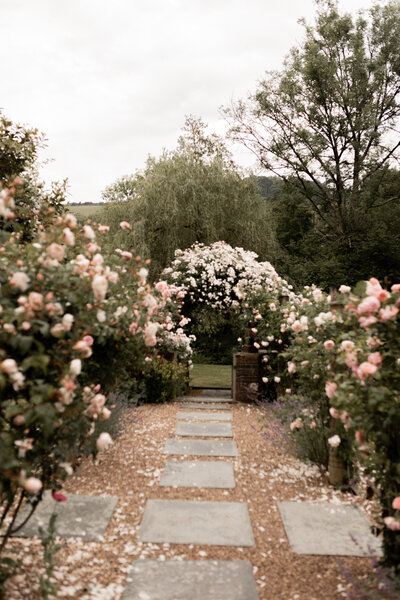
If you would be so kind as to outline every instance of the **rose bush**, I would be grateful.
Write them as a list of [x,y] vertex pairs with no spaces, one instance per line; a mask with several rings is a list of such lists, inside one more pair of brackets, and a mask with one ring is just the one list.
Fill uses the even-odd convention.
[[[19,233],[12,233],[0,249],[0,392],[0,495],[2,507],[2,521],[9,520],[7,534],[3,539],[3,548],[13,525],[13,519],[25,497],[35,507],[45,489],[56,490],[61,482],[72,470],[71,459],[82,451],[97,421],[109,418],[106,393],[118,379],[142,368],[156,353],[157,335],[170,309],[161,294],[147,283],[147,271],[130,251],[118,249],[111,251],[106,227],[89,224],[79,228],[75,217],[69,214],[56,217],[49,229],[39,225],[39,235],[33,243],[21,244]],[[115,355],[110,367],[111,375],[104,367],[103,357],[109,353]],[[105,445],[98,442],[97,450]]]

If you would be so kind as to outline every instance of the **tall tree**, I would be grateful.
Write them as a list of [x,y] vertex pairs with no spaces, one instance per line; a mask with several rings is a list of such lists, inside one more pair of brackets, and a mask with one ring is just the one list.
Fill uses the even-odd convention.
[[[359,223],[367,213],[373,221],[374,211],[380,208],[379,197],[364,192],[370,188],[372,179],[379,177],[382,186],[390,170],[385,167],[395,165],[398,160],[400,145],[398,122],[400,111],[400,3],[393,0],[384,4],[375,4],[367,14],[360,12],[357,18],[339,13],[336,0],[317,0],[318,8],[314,27],[305,25],[305,40],[300,46],[292,49],[281,72],[269,72],[255,94],[246,101],[240,101],[225,111],[231,123],[231,136],[240,140],[256,154],[262,166],[282,178],[308,201],[317,215],[321,231],[326,238],[338,241],[351,252],[357,243]],[[396,193],[385,202],[399,205],[400,194],[398,188]]]
[[118,180],[103,192],[103,199],[108,201],[100,218],[117,232],[120,221],[125,220],[132,222],[133,228],[130,234],[126,231],[120,233],[141,255],[152,259],[152,275],[156,276],[172,261],[176,248],[185,249],[197,241],[207,244],[222,240],[234,246],[239,246],[258,252],[262,258],[270,259],[274,249],[274,237],[265,221],[266,203],[259,193],[256,179],[242,175],[232,159],[223,141],[217,135],[208,135],[205,124],[199,119],[188,117],[183,132],[174,151],[164,151],[159,158],[149,157],[144,171]]

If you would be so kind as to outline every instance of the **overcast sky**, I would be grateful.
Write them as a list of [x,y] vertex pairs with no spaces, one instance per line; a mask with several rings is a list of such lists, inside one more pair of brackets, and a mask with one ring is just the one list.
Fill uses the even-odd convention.
[[[143,168],[148,154],[158,156],[163,148],[174,149],[186,115],[200,116],[210,126],[209,131],[224,132],[224,123],[219,114],[220,107],[253,91],[266,70],[279,69],[290,48],[303,40],[303,29],[297,22],[301,16],[312,22],[316,7],[312,0],[0,0],[1,108],[5,116],[19,123],[29,124],[44,132],[49,140],[44,157],[53,159],[42,171],[45,180],[70,178],[70,202],[100,201],[102,190],[119,177]],[[371,0],[340,0],[340,6],[351,12],[371,6]],[[238,148],[235,152],[236,160],[246,167],[253,165],[253,158]]]

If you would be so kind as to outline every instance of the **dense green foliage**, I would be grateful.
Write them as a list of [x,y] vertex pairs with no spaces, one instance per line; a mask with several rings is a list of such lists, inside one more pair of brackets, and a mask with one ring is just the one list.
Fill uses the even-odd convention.
[[123,220],[129,221],[133,226],[130,242],[138,253],[152,259],[151,274],[154,278],[172,261],[176,248],[187,248],[197,241],[207,244],[221,240],[233,245],[256,251],[263,258],[270,258],[274,251],[274,239],[266,217],[266,204],[259,192],[259,188],[255,178],[242,176],[230,156],[222,140],[215,135],[206,136],[205,125],[199,120],[188,118],[184,130],[174,151],[164,151],[159,158],[149,157],[144,171],[119,180],[104,191],[103,199],[109,201],[99,219],[110,226],[118,241],[119,222]]
[[334,0],[324,0],[319,3],[315,26],[306,26],[305,42],[292,50],[280,72],[269,73],[249,102],[239,102],[227,111],[232,124],[231,135],[245,143],[257,156],[262,166],[281,178],[285,183],[274,203],[275,224],[282,249],[281,260],[284,276],[290,274],[303,284],[314,282],[325,286],[351,283],[371,275],[398,280],[400,266],[399,241],[400,200],[398,171],[394,170],[400,146],[396,126],[400,113],[400,6],[397,1],[374,5],[368,14],[354,18],[348,14],[341,15]]

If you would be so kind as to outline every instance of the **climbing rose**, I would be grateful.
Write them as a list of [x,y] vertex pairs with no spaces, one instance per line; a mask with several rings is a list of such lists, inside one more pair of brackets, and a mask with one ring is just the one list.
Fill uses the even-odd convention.
[[326,394],[330,399],[334,397],[336,393],[337,385],[335,382],[331,382],[327,381],[325,385],[325,390]]
[[121,221],[120,223],[120,227],[123,229],[130,229],[131,231],[132,227],[129,222],[125,221]]
[[295,373],[296,371],[296,364],[293,362],[289,362],[288,365],[288,372],[291,373]]
[[367,296],[358,306],[357,310],[358,314],[368,313],[372,313],[377,311],[380,307],[380,301],[374,296]]
[[147,346],[152,346],[156,345],[157,341],[156,339],[156,335],[158,328],[159,327],[157,323],[149,322],[145,329],[144,336],[144,341]]
[[46,250],[48,255],[59,262],[63,260],[64,256],[64,250],[62,246],[56,243],[53,243],[48,246]]
[[376,365],[366,361],[366,362],[361,363],[359,367],[359,371],[364,375],[371,375],[375,374],[377,370],[377,366]]
[[90,240],[94,240],[95,238],[95,233],[92,228],[88,225],[86,225],[83,227],[83,231],[84,237]]
[[26,291],[28,287],[30,280],[27,274],[23,272],[16,272],[10,279],[9,281],[11,285],[18,288],[22,291]]
[[81,372],[82,364],[80,359],[73,359],[70,363],[70,371],[73,377],[74,376],[78,376]]
[[6,359],[1,362],[0,366],[2,371],[7,374],[12,374],[18,371],[18,366],[15,360],[13,359]]
[[329,350],[334,348],[335,344],[336,343],[332,340],[326,340],[324,343],[324,345],[325,349]]
[[393,500],[392,505],[392,507],[396,510],[400,510],[400,496],[398,496]]
[[343,340],[341,344],[341,348],[347,352],[352,351],[354,348],[355,347],[354,342],[353,342],[349,340]]
[[386,526],[393,531],[400,531],[400,520],[398,520],[393,517],[388,516],[390,517],[386,517],[382,520],[384,520]]
[[333,437],[328,438],[328,442],[332,448],[336,448],[340,445],[341,441],[341,438],[337,435],[331,436]]
[[26,481],[24,485],[25,490],[30,494],[34,494],[38,493],[41,489],[43,485],[41,481],[37,478],[33,477],[29,477]]
[[105,432],[101,433],[96,442],[96,446],[99,451],[107,449],[113,442],[113,441],[109,433]]
[[339,288],[339,292],[343,294],[345,293],[349,293],[351,291],[351,287],[350,286],[342,285]]
[[105,297],[107,292],[108,282],[106,277],[98,274],[93,277],[92,286],[94,296],[97,301],[102,301]]
[[395,317],[399,311],[397,307],[395,306],[387,306],[380,310],[379,315],[381,321],[384,322]]

